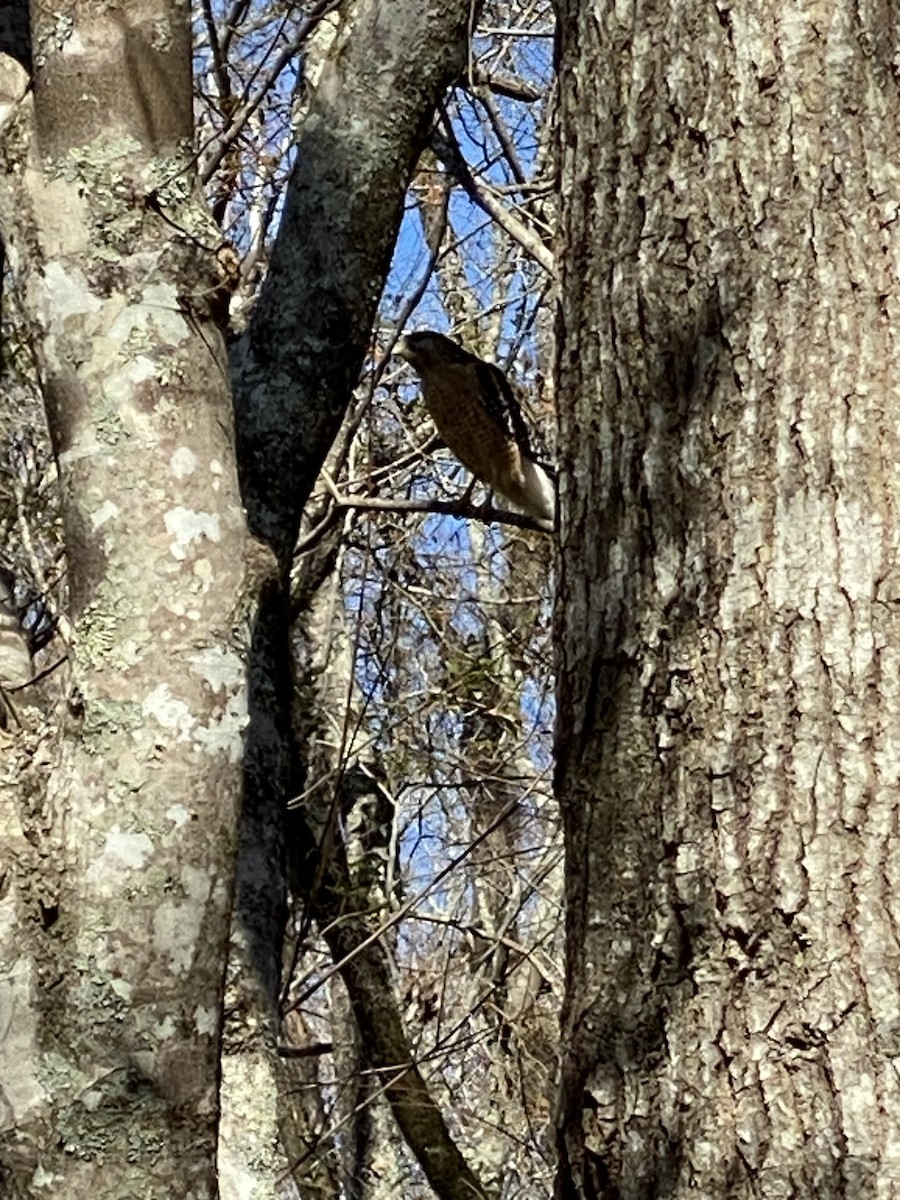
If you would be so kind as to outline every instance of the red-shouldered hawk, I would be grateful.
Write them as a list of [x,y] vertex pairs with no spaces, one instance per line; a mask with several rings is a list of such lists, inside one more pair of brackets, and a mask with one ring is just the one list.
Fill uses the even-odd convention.
[[425,404],[447,446],[476,477],[537,520],[554,522],[556,498],[553,482],[533,450],[525,420],[507,378],[499,368],[476,357],[440,333],[425,331],[408,334],[399,341],[395,352],[407,361],[420,376]]

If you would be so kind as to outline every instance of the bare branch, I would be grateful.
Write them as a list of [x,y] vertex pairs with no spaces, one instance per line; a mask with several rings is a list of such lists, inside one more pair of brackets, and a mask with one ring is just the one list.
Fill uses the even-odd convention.
[[545,91],[526,81],[516,77],[485,71],[476,67],[473,73],[472,80],[475,85],[485,87],[495,94],[514,100],[527,103],[540,102],[544,97]]
[[443,134],[435,133],[432,143],[435,152],[447,166],[463,189],[473,202],[496,221],[522,249],[550,275],[555,275],[555,266],[552,253],[542,240],[509,211],[489,190],[481,186],[472,175],[460,150],[447,114],[443,112]]

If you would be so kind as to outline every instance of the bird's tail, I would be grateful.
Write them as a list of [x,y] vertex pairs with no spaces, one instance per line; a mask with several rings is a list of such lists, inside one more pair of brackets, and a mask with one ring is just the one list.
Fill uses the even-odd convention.
[[556,492],[554,484],[546,470],[538,463],[523,455],[521,460],[522,468],[523,494],[519,502],[526,511],[537,519],[551,522],[555,520],[556,500]]

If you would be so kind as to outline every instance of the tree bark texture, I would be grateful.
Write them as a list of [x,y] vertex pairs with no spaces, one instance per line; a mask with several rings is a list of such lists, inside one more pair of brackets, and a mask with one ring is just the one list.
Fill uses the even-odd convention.
[[341,26],[320,75],[298,143],[298,160],[290,181],[278,238],[250,329],[234,349],[238,423],[245,494],[253,528],[283,556],[292,552],[302,509],[340,425],[359,374],[402,217],[404,194],[440,97],[464,67],[473,7],[469,0],[397,0],[389,6],[377,0],[357,0],[340,8]]
[[23,67],[3,60],[4,178],[0,188],[1,233],[14,276],[33,320],[35,352],[60,471],[73,628],[68,698],[56,760],[1,813],[5,871],[0,914],[3,1032],[0,1042],[0,1188],[5,1196],[214,1196],[219,1040],[246,701],[242,644],[249,619],[245,524],[239,497],[223,344],[212,310],[219,289],[214,234],[193,198],[190,52],[186,8],[169,0],[151,0],[129,11],[98,3],[33,6],[34,100]]
[[896,835],[900,802],[900,574],[898,568],[900,314],[900,129],[896,26],[882,3],[614,3],[560,0],[561,291],[558,372],[563,478],[559,653],[558,781],[568,849],[568,971],[558,1123],[559,1197],[889,1197],[900,1190],[900,866]]

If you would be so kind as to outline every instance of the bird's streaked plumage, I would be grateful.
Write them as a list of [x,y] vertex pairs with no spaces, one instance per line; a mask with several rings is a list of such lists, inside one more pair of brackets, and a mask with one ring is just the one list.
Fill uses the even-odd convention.
[[479,479],[537,520],[552,523],[555,515],[555,487],[545,467],[538,461],[521,408],[504,373],[497,367],[482,360],[438,332],[426,331],[404,335],[395,352],[412,366],[421,378],[423,397],[438,430],[452,452]]

